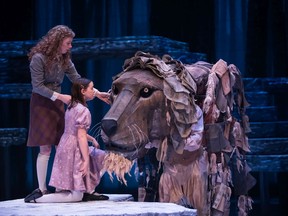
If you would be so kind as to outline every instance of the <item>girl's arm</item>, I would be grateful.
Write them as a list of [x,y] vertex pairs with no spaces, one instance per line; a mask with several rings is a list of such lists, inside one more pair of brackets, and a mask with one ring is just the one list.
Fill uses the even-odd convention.
[[87,134],[86,130],[82,128],[78,128],[78,130],[77,134],[79,146],[81,153],[83,162],[82,166],[80,170],[81,173],[82,171],[82,175],[85,176],[88,174],[89,166],[89,152],[88,145]]
[[101,147],[100,146],[99,144],[94,137],[93,137],[88,134],[87,133],[87,138],[89,142],[92,142],[94,147],[97,148]]

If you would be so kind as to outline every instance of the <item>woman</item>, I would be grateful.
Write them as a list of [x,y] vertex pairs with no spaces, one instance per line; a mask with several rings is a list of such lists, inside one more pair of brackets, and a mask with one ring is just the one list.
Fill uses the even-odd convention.
[[[39,189],[44,194],[49,193],[46,186],[47,169],[51,151],[53,145],[57,145],[64,130],[64,103],[68,104],[71,98],[70,95],[61,94],[61,85],[65,75],[66,75],[71,82],[74,82],[81,77],[78,73],[71,59],[70,54],[72,46],[72,42],[75,34],[69,27],[62,25],[57,25],[48,31],[48,32],[31,50],[28,55],[30,63],[30,67],[32,87],[32,94],[30,102],[30,122],[27,146],[31,147],[40,146],[40,151],[37,158],[36,167]],[[94,96],[95,96],[109,104],[109,94],[104,92],[100,92],[94,88]]]
[[[25,197],[25,202],[77,202],[82,200],[84,193],[89,194],[93,194],[95,187],[99,184],[101,176],[103,173],[103,161],[105,156],[105,152],[98,149],[99,145],[93,137],[87,134],[87,131],[91,124],[91,115],[86,102],[94,98],[93,81],[84,78],[80,78],[72,85],[72,97],[65,114],[65,130],[61,138],[56,152],[49,185],[56,188],[56,193],[44,194],[38,189],[33,196]],[[98,200],[107,200],[109,197],[102,195],[98,195]],[[88,148],[88,141],[92,142],[96,149]]]

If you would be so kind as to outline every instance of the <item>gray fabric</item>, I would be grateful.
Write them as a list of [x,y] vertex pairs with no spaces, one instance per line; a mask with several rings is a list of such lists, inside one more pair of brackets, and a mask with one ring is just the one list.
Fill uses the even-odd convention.
[[60,93],[61,91],[61,85],[63,81],[64,77],[65,74],[71,82],[73,82],[81,77],[78,73],[74,65],[71,60],[70,63],[69,68],[66,70],[62,69],[60,65],[56,64],[52,66],[54,67],[49,71],[45,71],[45,56],[39,53],[36,53],[32,58],[30,64],[31,77],[32,89],[33,87],[32,92],[38,93],[39,94],[45,97],[50,98],[52,97],[54,91]]

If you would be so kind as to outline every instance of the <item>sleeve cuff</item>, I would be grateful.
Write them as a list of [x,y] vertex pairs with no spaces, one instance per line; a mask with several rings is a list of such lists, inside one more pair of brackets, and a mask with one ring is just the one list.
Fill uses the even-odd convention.
[[53,94],[51,98],[49,98],[53,101],[55,101],[58,97],[59,93],[55,92],[53,92]]

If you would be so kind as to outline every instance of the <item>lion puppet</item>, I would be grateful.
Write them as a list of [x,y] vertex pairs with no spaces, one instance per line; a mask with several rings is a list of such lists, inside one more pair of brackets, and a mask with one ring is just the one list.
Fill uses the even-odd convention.
[[250,169],[246,162],[245,154],[250,151],[246,134],[250,131],[248,116],[244,113],[248,104],[245,98],[243,84],[240,73],[235,65],[229,65],[221,59],[214,64],[200,61],[189,65],[174,59],[168,55],[161,57],[138,51],[132,58],[125,60],[123,67],[123,71],[114,77],[111,89],[111,107],[101,121],[101,135],[107,150],[123,156],[131,161],[143,158],[149,152],[153,152],[158,164],[156,172],[161,173],[157,186],[158,200],[162,202],[170,202],[197,209],[197,215],[229,215],[230,209],[230,199],[232,192],[238,197],[238,215],[246,215],[251,207],[252,201],[247,192],[254,186],[255,180],[249,173]]

